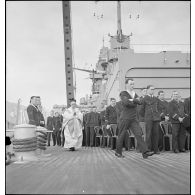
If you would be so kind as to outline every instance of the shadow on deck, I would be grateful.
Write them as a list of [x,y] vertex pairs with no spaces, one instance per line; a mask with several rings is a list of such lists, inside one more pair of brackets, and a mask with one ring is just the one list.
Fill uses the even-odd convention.
[[49,147],[46,153],[50,153],[53,155],[46,161],[31,162],[24,164],[17,164],[13,163],[7,166],[6,167],[6,193],[9,194],[87,194],[172,194],[190,194],[190,152],[176,154],[169,152],[164,152],[159,155],[155,155],[147,159],[143,159],[140,153],[133,151],[124,151],[125,158],[121,159],[114,156],[114,150],[96,147],[92,148],[82,148],[78,151],[72,152],[56,146],[57,147]]

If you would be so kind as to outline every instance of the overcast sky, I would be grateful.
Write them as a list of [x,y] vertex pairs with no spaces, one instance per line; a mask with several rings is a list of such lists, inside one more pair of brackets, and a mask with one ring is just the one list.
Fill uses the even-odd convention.
[[[8,101],[17,102],[18,98],[22,99],[22,103],[27,106],[31,95],[41,95],[43,106],[49,109],[55,104],[66,104],[65,68],[64,55],[64,46],[62,8],[62,3],[59,1],[34,1],[30,2],[24,1],[7,1],[6,6],[6,97]],[[151,2],[129,1],[127,2],[121,2],[122,10],[122,25],[123,33],[129,35],[132,31],[131,44],[190,44],[190,1],[185,1],[161,2],[163,1]],[[116,19],[116,2],[83,2],[71,2],[72,27],[73,39],[73,61],[75,65],[80,68],[89,68],[92,63],[94,67],[98,59],[99,51],[103,44],[101,39],[105,38],[105,46],[109,46],[109,40],[108,33],[115,36],[117,28]],[[80,98],[90,93],[91,85],[91,81],[86,77],[89,77],[88,73],[76,71],[76,98],[78,102]],[[184,45],[160,46],[131,46],[137,51],[161,51],[166,49],[171,50],[181,50],[189,51],[189,46]],[[99,15],[103,14],[103,19],[98,19],[94,14]],[[139,19],[136,18],[139,13]],[[131,20],[128,16],[131,15]]]

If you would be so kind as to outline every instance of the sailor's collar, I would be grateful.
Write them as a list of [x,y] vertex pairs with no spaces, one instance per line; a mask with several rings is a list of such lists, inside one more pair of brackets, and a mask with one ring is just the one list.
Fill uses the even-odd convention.
[[130,95],[133,99],[134,98],[136,93],[134,92],[136,91],[131,91],[127,90],[127,91]]

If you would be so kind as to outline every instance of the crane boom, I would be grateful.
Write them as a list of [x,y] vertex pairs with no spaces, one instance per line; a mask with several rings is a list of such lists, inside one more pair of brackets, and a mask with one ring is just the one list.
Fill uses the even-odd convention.
[[94,70],[83,69],[79,68],[72,68],[76,70],[92,73],[95,74],[106,74],[106,71],[96,70],[92,69]]
[[73,74],[72,55],[72,41],[71,32],[72,34],[71,27],[71,16],[70,1],[62,1],[63,19],[64,40],[65,59],[65,68],[66,84],[66,88],[67,106],[71,105],[70,104],[70,99],[74,98],[74,93],[73,78]]
[[82,69],[80,68],[73,68],[73,69],[82,71],[86,72],[93,73],[93,70]]

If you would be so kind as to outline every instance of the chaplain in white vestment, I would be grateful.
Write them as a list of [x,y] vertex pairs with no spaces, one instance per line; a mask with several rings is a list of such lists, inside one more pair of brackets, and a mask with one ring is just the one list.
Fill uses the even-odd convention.
[[76,107],[76,100],[72,99],[71,98],[71,103],[70,101],[71,107],[66,110],[63,115],[63,125],[65,141],[64,148],[69,149],[73,151],[76,149],[80,148],[82,146],[82,142],[83,136],[82,132],[83,124],[82,126],[83,120],[83,116],[79,109],[77,108]]

